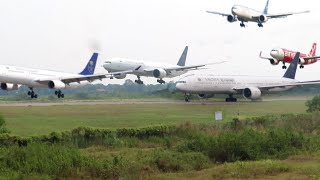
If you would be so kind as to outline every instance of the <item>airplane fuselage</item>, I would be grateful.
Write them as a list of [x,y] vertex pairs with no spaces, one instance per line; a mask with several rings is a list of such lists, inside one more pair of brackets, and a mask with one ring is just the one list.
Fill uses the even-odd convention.
[[[139,76],[154,77],[152,69],[161,69],[171,67],[180,67],[176,65],[163,64],[149,63],[147,63],[133,60],[115,59],[108,59],[103,66],[109,73],[113,72],[117,72],[134,70],[132,74]],[[178,71],[172,70],[171,72],[170,70],[166,77],[169,78],[179,76],[187,72],[188,71],[182,70]]]
[[[240,21],[247,22],[251,21],[252,22],[258,22],[260,21],[256,18],[252,18],[254,17],[258,17],[262,15],[263,15],[263,13],[259,11],[243,6],[239,5],[234,5],[231,10],[232,14],[237,17],[238,20]],[[259,22],[262,23],[264,22]]]
[[[45,70],[34,69],[30,68],[19,67],[3,65],[1,66],[0,67],[0,83],[21,84],[34,88],[48,88],[48,84],[44,83],[39,83],[35,80],[42,79],[54,79],[58,80],[64,77],[72,76],[76,75],[75,74],[60,72]],[[74,83],[66,84],[66,88],[73,88],[89,83],[83,82],[79,82],[81,83]]]
[[[184,92],[188,93],[209,94],[241,94],[242,92],[235,89],[242,87],[248,88],[251,87],[255,87],[286,84],[295,83],[295,80],[286,78],[268,77],[238,76],[211,75],[187,75],[186,77],[182,78],[178,81],[176,86],[178,90]],[[285,87],[280,87],[265,89],[261,89],[262,93],[274,92],[278,92],[285,91],[292,88],[292,86],[283,86]]]
[[[270,53],[271,57],[279,61],[282,61],[286,63],[291,63],[296,53],[296,51],[294,51],[282,48],[275,48],[277,49],[273,49]],[[307,59],[303,61],[299,61],[299,64],[305,65],[312,64],[318,61],[315,59]],[[302,59],[306,57],[310,57],[310,56],[306,54],[300,53],[300,58]]]

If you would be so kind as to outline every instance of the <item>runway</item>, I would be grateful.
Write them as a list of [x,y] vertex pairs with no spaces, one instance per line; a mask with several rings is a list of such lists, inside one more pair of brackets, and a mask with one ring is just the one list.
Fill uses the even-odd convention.
[[54,102],[22,102],[20,103],[16,102],[12,103],[10,102],[6,102],[0,103],[0,107],[22,107],[43,106],[63,106],[84,105],[125,105],[146,104],[166,104],[187,105],[232,105],[237,104],[258,103],[264,102],[279,101],[301,101],[306,100],[309,98],[307,97],[294,97],[292,98],[286,97],[284,98],[272,98],[264,99],[261,101],[252,101],[244,99],[239,99],[239,101],[234,103],[235,102],[230,102],[210,100],[199,100],[188,102],[184,102],[182,99],[181,101],[177,100],[128,100],[120,101],[122,100],[116,101],[76,101]]

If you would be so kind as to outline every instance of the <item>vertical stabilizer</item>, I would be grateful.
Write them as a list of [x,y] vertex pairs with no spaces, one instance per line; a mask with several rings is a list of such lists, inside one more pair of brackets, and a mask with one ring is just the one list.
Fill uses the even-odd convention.
[[289,66],[283,77],[285,78],[294,79],[295,79],[295,76],[298,64],[300,57],[300,52],[297,52],[295,55],[293,60]]
[[308,56],[316,56],[316,50],[317,44],[315,43],[313,43],[312,47]]
[[269,0],[267,0],[267,2],[264,9],[263,14],[266,15],[268,14],[268,10]]
[[185,64],[187,56],[188,50],[188,46],[186,46],[177,64],[179,66],[185,66]]
[[85,75],[90,75],[94,74],[95,69],[97,61],[98,55],[98,53],[93,53],[93,54],[89,61],[85,67],[82,72],[81,72],[78,74]]

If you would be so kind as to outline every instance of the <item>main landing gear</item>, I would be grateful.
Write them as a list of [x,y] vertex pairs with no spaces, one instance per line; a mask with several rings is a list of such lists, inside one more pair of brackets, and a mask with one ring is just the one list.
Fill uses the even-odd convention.
[[243,21],[241,21],[240,26],[241,27],[245,28],[245,23],[244,25]]
[[300,69],[303,69],[304,67],[304,65],[300,65]]
[[237,102],[237,99],[232,96],[234,95],[230,94],[228,99],[227,97],[225,100],[227,102]]
[[143,81],[141,81],[140,76],[138,76],[136,77],[139,79],[135,80],[135,83],[139,84],[143,84]]
[[186,93],[185,94],[185,102],[190,102],[190,98],[189,100],[190,97],[190,94]]
[[263,24],[262,23],[258,23],[258,26],[262,28],[263,26]]
[[283,69],[287,69],[286,64],[285,66],[285,62],[283,62],[282,70]]
[[158,79],[157,82],[161,84],[165,84],[165,81],[161,79]]
[[29,90],[27,94],[32,98],[37,98],[38,96],[33,90],[33,88],[29,88],[30,90],[30,92]]
[[57,90],[56,89],[55,94],[58,98],[64,98],[64,94],[60,91],[62,90]]

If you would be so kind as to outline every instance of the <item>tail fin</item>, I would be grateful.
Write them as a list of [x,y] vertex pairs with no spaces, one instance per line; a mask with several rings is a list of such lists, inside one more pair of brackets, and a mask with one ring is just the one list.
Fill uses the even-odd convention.
[[188,50],[188,46],[186,46],[177,64],[179,66],[185,66],[185,64],[187,56]]
[[264,9],[263,14],[266,15],[268,14],[268,10],[269,0],[267,0],[267,2]]
[[315,43],[314,42],[310,51],[309,56],[316,56],[316,50],[317,44]]
[[81,72],[78,74],[85,75],[90,75],[94,74],[95,69],[98,56],[98,53],[93,53],[93,54],[89,61],[85,67],[82,72]]
[[285,78],[294,79],[295,79],[295,76],[298,64],[300,57],[300,52],[297,52],[295,55],[293,60],[289,66],[289,67],[285,73],[283,77]]

